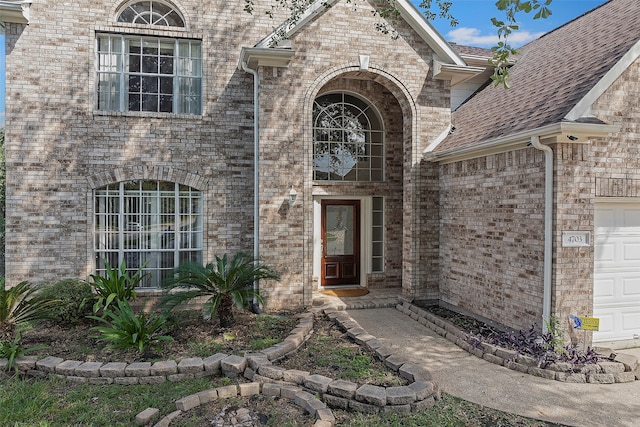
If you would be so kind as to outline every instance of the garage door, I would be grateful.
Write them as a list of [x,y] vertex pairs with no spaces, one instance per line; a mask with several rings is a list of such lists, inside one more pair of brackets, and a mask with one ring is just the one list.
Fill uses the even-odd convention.
[[595,213],[595,255],[594,278],[594,317],[600,318],[600,331],[595,333],[593,339],[598,342],[607,341],[625,340],[640,338],[640,202],[633,203],[597,203]]

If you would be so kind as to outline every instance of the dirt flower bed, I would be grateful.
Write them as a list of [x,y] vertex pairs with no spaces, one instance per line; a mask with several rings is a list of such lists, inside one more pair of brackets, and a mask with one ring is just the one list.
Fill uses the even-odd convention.
[[22,345],[26,348],[44,344],[48,347],[30,354],[43,356],[51,355],[70,360],[112,362],[116,361],[129,363],[142,361],[175,360],[190,357],[206,357],[216,353],[222,353],[242,355],[248,351],[256,351],[282,341],[297,324],[297,317],[294,312],[283,315],[258,315],[244,311],[235,313],[236,323],[233,328],[220,328],[215,322],[203,320],[198,313],[193,312],[183,313],[173,322],[167,324],[171,329],[164,334],[172,336],[173,340],[161,343],[160,350],[151,350],[142,354],[132,350],[117,350],[105,348],[109,345],[93,337],[98,334],[90,329],[98,324],[87,319],[79,324],[65,326],[49,323],[45,323],[22,333]]
[[247,398],[235,398],[218,400],[195,408],[183,414],[170,425],[175,426],[247,427],[271,426],[290,427],[301,427],[312,426],[315,422],[315,418],[311,417],[306,411],[287,399],[258,395]]
[[335,379],[387,387],[394,386],[407,385],[408,381],[396,374],[388,368],[376,357],[375,353],[356,343],[332,321],[322,315],[316,315],[314,322],[314,333],[295,353],[278,362],[283,368],[305,371]]

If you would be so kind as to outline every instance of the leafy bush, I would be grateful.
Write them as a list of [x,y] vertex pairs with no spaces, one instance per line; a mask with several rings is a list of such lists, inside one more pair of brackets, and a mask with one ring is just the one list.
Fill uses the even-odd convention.
[[114,309],[108,309],[104,311],[103,317],[93,316],[88,317],[104,324],[104,326],[98,326],[91,328],[101,334],[93,337],[99,340],[112,343],[106,348],[119,349],[135,348],[138,352],[142,353],[151,348],[159,348],[160,342],[172,340],[170,336],[159,335],[165,328],[167,321],[163,315],[155,314],[146,314],[144,311],[136,315],[129,304],[126,300],[117,300],[117,307]]
[[47,299],[38,294],[38,288],[26,282],[22,282],[11,288],[6,289],[5,278],[0,276],[0,341],[8,342],[13,341],[16,336],[16,330],[18,326],[28,322],[37,322],[49,318],[49,309],[57,304],[58,300]]
[[90,275],[90,279],[87,283],[93,288],[97,295],[93,310],[94,314],[101,310],[106,311],[107,309],[114,300],[121,301],[135,300],[137,295],[135,289],[147,274],[142,271],[144,265],[139,268],[132,276],[128,273],[125,260],[120,264],[119,268],[113,267],[113,269],[105,259],[104,263],[106,267],[105,276],[95,275]]
[[235,322],[232,309],[234,305],[238,308],[243,308],[253,296],[260,300],[260,296],[253,291],[253,281],[264,279],[280,280],[278,274],[268,266],[255,262],[252,257],[244,253],[238,253],[230,261],[226,254],[222,257],[216,256],[216,263],[210,263],[205,266],[197,263],[187,263],[176,268],[174,278],[163,285],[165,293],[161,301],[161,306],[170,311],[179,305],[196,298],[204,297],[205,301],[202,309],[203,317],[207,320],[217,316],[222,327],[231,327]]
[[17,374],[18,370],[18,367],[16,363],[16,359],[23,357],[34,351],[46,348],[46,346],[42,345],[26,348],[22,347],[20,334],[18,332],[12,341],[0,341],[0,359],[7,359],[6,372],[14,369]]
[[60,324],[77,323],[90,313],[90,303],[95,297],[91,287],[86,281],[71,278],[65,279],[42,288],[40,294],[43,298],[53,299],[57,297],[59,303],[48,310],[50,320]]

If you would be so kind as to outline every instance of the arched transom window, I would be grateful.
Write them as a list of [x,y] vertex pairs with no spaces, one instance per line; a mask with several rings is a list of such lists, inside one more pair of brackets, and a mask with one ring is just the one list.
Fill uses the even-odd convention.
[[202,193],[193,188],[175,183],[162,181],[128,181],[109,185],[95,190],[94,195],[95,219],[94,242],[95,266],[97,274],[104,275],[107,263],[112,267],[118,267],[125,261],[128,271],[132,272],[141,267],[147,275],[141,286],[146,287],[158,287],[171,273],[174,268],[188,261],[202,262],[203,240],[203,218]]
[[163,26],[184,27],[185,25],[182,15],[171,5],[162,1],[147,0],[143,1],[136,1],[127,3],[121,10],[118,16],[118,22]]
[[384,134],[381,120],[372,106],[367,102],[360,98],[348,93],[341,92],[322,95],[315,100],[313,111],[313,168],[314,180],[327,181],[354,181],[367,182],[384,181]]

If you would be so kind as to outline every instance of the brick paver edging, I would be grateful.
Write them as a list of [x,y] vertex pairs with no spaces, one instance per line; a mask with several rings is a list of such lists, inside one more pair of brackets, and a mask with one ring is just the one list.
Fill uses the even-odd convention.
[[[171,360],[153,362],[136,362],[128,364],[123,362],[88,362],[73,360],[65,360],[59,357],[49,356],[39,360],[37,356],[26,356],[15,360],[20,372],[36,377],[55,376],[76,383],[85,383],[97,385],[110,384],[132,385],[137,384],[157,384],[167,381],[178,381],[209,376],[222,375],[233,378],[243,375],[248,363],[245,357],[220,353],[204,358],[185,358],[179,361]],[[309,312],[299,315],[299,320],[297,325],[283,341],[269,348],[262,350],[260,354],[271,360],[283,357],[296,350],[310,335],[313,331],[313,314]],[[7,359],[0,359],[0,379],[7,366]]]
[[567,363],[554,363],[545,368],[540,368],[535,358],[519,354],[515,351],[484,343],[477,347],[468,342],[468,333],[461,330],[451,323],[423,309],[405,301],[395,307],[401,312],[454,343],[459,347],[472,354],[489,362],[503,366],[516,371],[552,380],[563,382],[608,384],[630,382],[640,379],[640,372],[638,368],[638,361],[636,357],[621,353],[617,354],[614,361],[603,361],[596,364],[588,364],[583,366],[580,372],[573,372],[574,365]]
[[[186,358],[179,361],[137,362],[129,364],[122,362],[84,362],[49,356],[39,360],[37,356],[28,356],[18,359],[16,363],[22,372],[35,377],[56,376],[75,383],[132,385],[137,384],[157,384],[167,381],[176,381],[218,375],[223,375],[233,379],[240,377],[262,384],[261,388],[262,394],[278,393],[293,396],[295,402],[317,416],[318,409],[326,409],[326,405],[368,413],[388,412],[405,413],[422,410],[431,407],[440,396],[439,388],[431,380],[431,374],[424,368],[408,362],[403,356],[382,345],[345,312],[330,304],[326,304],[301,315],[298,324],[284,341],[261,351],[240,356],[218,353],[206,358]],[[371,349],[386,366],[413,383],[406,386],[383,387],[338,380],[304,371],[287,370],[272,363],[297,350],[313,332],[313,316],[321,311],[334,321],[357,343]],[[0,369],[6,368],[6,358],[0,361]],[[330,426],[325,419],[318,419],[322,426]],[[320,395],[323,401],[309,399],[315,395]],[[197,402],[192,395],[180,400],[191,398],[192,403]]]
[[[181,398],[175,402],[176,410],[159,420],[153,427],[168,427],[170,423],[184,413],[201,405],[221,399],[236,397],[248,397],[260,394],[274,397],[285,398],[309,413],[316,420],[313,427],[331,427],[335,425],[335,418],[331,410],[314,396],[298,387],[284,386],[268,383],[251,382],[234,385],[224,386],[207,390]],[[147,408],[135,417],[136,424],[142,426],[149,425],[157,419],[160,414],[160,410],[156,408]]]

